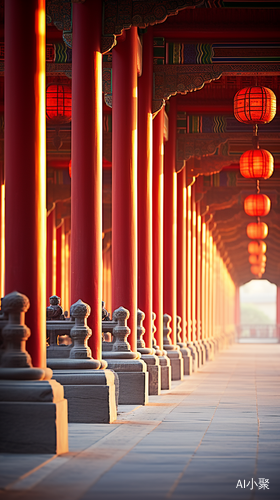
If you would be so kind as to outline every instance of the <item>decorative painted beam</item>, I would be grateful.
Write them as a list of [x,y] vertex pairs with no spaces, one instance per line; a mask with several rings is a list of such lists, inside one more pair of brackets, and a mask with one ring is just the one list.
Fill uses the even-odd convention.
[[202,64],[204,65],[193,64],[181,65],[183,64],[161,65],[154,65],[154,86],[153,113],[156,114],[163,106],[166,100],[177,94],[183,94],[202,89],[205,84],[218,79],[223,75],[229,76],[252,75],[279,75],[280,71],[280,63],[247,63],[243,64],[237,63],[231,63],[229,64]]
[[204,5],[204,0],[175,0],[171,2],[168,0],[155,1],[129,0],[103,0],[104,10],[104,17],[102,43],[102,52],[106,54],[116,43],[116,35],[121,35],[123,30],[135,26],[139,28],[145,28],[149,26],[164,22],[168,16],[178,14],[179,11],[188,8],[192,8]]
[[[164,22],[168,16],[178,14],[179,11],[188,8],[192,8],[203,5],[204,0],[173,0],[171,3],[170,0],[153,1],[129,0],[103,0],[103,17],[102,54],[110,51],[116,44],[116,36],[122,34],[123,29],[129,29],[133,26],[142,28]],[[58,30],[63,30],[63,40],[68,47],[72,48],[72,7],[71,3],[82,3],[86,0],[47,0],[47,24],[54,24]]]

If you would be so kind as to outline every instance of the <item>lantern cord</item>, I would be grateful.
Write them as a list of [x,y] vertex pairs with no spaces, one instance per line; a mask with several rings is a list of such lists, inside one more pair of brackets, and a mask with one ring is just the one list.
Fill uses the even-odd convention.
[[252,139],[253,149],[259,149],[259,145],[258,132],[258,126],[259,125],[255,124],[253,126],[253,137]]
[[256,190],[257,194],[260,194],[260,183],[259,179],[257,179],[256,184]]
[[260,217],[257,217],[257,222],[259,225],[260,221]]

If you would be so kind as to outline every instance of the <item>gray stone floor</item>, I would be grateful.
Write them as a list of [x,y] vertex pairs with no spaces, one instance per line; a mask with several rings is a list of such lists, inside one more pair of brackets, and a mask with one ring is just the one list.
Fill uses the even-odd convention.
[[69,424],[69,453],[58,457],[41,455],[0,455],[1,482],[0,498],[34,500],[93,500],[97,498],[104,500],[160,500],[164,499],[185,500],[280,500],[280,344],[236,344],[202,367],[198,372],[180,382],[172,382],[172,390],[163,392],[161,396],[151,396],[146,407],[120,406],[118,420],[113,424]]

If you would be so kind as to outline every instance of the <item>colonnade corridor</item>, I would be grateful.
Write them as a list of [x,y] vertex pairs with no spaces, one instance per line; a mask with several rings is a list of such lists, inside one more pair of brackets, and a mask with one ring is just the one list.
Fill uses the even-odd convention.
[[172,382],[172,388],[158,396],[151,396],[146,406],[120,406],[117,420],[111,426],[100,424],[69,424],[69,452],[60,456],[3,454],[1,458],[1,497],[10,500],[91,500],[97,498],[105,500],[161,500],[167,498],[173,499],[208,500],[278,499],[280,490],[280,344],[234,344],[220,353],[191,376],[185,376],[183,381]]

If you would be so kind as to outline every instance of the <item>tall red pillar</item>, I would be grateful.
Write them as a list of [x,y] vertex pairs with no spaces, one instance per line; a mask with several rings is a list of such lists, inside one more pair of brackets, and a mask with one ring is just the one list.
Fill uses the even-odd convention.
[[[234,316],[235,320],[235,325],[237,337],[238,339],[240,335],[240,290],[239,286],[236,285],[235,288],[235,312]],[[279,303],[278,308],[280,308],[280,298],[278,298]],[[278,287],[277,289],[277,297],[278,295]],[[277,318],[280,320],[280,317]],[[279,310],[278,315],[280,311],[280,310]]]
[[196,316],[197,336],[197,340],[202,340],[201,325],[201,223],[200,206],[200,202],[196,202],[196,212],[197,216],[196,225]]
[[206,244],[206,229],[205,216],[202,216],[201,221],[201,278],[200,282],[201,294],[200,300],[201,304],[201,337],[204,342],[206,336],[205,335],[205,279],[206,281],[205,273],[206,261],[205,263],[206,258],[205,254],[206,250],[205,248]]
[[139,91],[138,104],[138,213],[138,306],[145,314],[145,318],[143,324],[145,328],[144,340],[147,348],[152,348],[152,94],[153,72],[153,28],[149,27],[146,34],[143,35],[143,59],[142,74],[139,79],[138,87]]
[[196,232],[197,219],[195,197],[195,185],[196,184],[192,185],[191,208],[191,214],[192,218],[191,229],[192,247],[191,280],[192,285],[191,290],[191,298],[192,310],[191,314],[192,318],[192,341],[196,341],[198,339],[197,334],[197,328],[196,305],[196,292],[197,288],[196,275],[196,267],[197,265],[196,258],[197,260]]
[[186,327],[187,292],[186,294],[187,286],[187,253],[186,249],[187,243],[187,198],[186,175],[186,168],[183,169],[177,176],[177,200],[178,198],[177,207],[178,211],[177,216],[177,229],[178,227],[177,236],[177,313],[181,318],[181,339],[184,344],[187,340]]
[[6,260],[5,275],[5,294],[16,290],[28,296],[30,300],[30,308],[26,315],[26,323],[31,329],[32,334],[27,344],[27,348],[32,358],[33,365],[42,367],[46,366],[46,217],[46,152],[45,109],[45,0],[31,0],[27,2],[20,0],[5,0],[5,7],[5,164],[6,210],[5,251]]
[[164,160],[164,251],[163,260],[164,264],[163,291],[163,304],[164,314],[169,314],[172,318],[170,325],[172,331],[170,337],[172,344],[176,345],[176,335],[177,323],[176,319],[177,311],[177,284],[176,280],[177,270],[177,176],[175,168],[176,164],[176,142],[177,120],[177,114],[176,97],[170,98],[169,123],[169,129],[168,140],[165,145]]
[[5,264],[5,195],[4,172],[4,159],[3,142],[0,146],[0,156],[1,154],[0,161],[0,297],[4,297],[4,286]]
[[278,340],[280,343],[280,288],[278,285],[277,287],[276,305],[276,322],[277,332]]
[[160,349],[163,350],[163,163],[164,141],[164,109],[162,109],[156,116],[153,121],[153,150],[152,197],[153,210],[152,221],[152,226],[153,244],[152,246],[153,256],[153,311],[156,315],[155,323],[156,329],[155,336],[156,342]]
[[64,297],[65,281],[65,225],[63,219],[61,223],[58,228],[57,226],[56,233],[56,295],[61,298],[61,305],[64,311],[65,309]]
[[187,299],[186,303],[187,311],[187,338],[188,342],[192,342],[192,309],[191,307],[192,303],[191,298],[192,292],[191,288],[192,280],[191,282],[192,268],[192,233],[191,229],[192,225],[192,212],[191,199],[192,187],[190,184],[187,189],[187,279],[186,277],[187,285]]
[[56,211],[54,207],[51,211],[47,217],[47,296],[46,298],[47,306],[49,306],[49,297],[56,293],[56,232],[55,219]]
[[112,121],[112,304],[113,310],[121,306],[129,310],[130,316],[128,323],[131,333],[128,339],[133,351],[137,351],[137,56],[137,28],[133,27],[125,32],[125,41],[119,41],[113,52],[112,64],[113,72],[113,98]]
[[92,311],[87,322],[93,331],[88,343],[92,351],[92,356],[97,359],[101,359],[101,338],[102,268],[102,56],[101,52],[102,0],[88,0],[84,3],[73,3],[73,38],[72,61],[72,175],[71,224],[71,304],[81,299],[90,305]]

